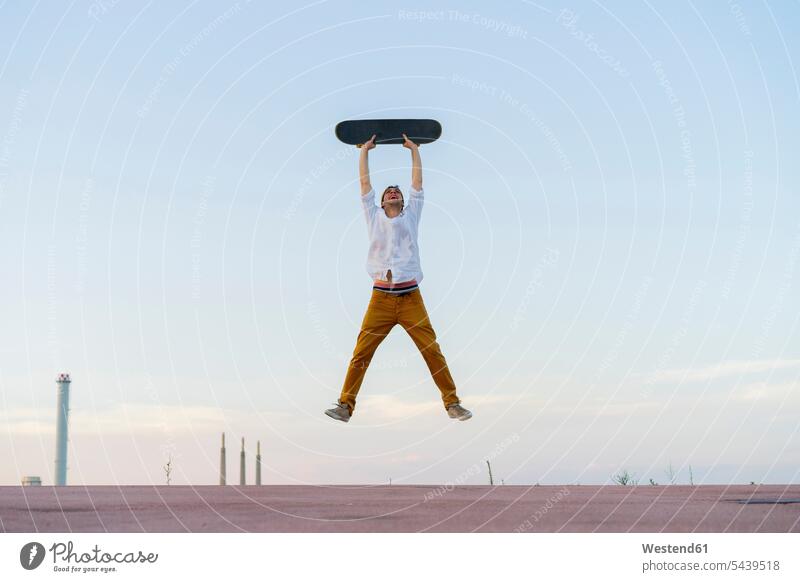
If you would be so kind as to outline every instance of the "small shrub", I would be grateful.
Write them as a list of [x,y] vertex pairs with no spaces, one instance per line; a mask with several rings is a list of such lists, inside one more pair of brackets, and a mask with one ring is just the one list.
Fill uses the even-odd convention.
[[618,484],[624,486],[631,485],[635,485],[638,483],[635,479],[633,474],[631,474],[625,469],[612,477],[612,480]]

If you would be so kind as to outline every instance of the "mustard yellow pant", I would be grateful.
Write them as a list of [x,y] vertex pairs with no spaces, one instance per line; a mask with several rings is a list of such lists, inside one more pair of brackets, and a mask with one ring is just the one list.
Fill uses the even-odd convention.
[[346,376],[340,397],[340,401],[348,406],[352,414],[355,407],[356,398],[368,367],[377,348],[395,325],[399,323],[410,336],[421,353],[440,392],[445,407],[460,402],[456,394],[456,387],[438,343],[419,289],[399,296],[373,289],[371,298],[363,320]]

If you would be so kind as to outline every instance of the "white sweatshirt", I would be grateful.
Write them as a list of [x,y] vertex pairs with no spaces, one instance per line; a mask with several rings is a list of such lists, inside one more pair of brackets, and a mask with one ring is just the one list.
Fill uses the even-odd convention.
[[423,277],[420,263],[418,243],[418,227],[424,200],[424,190],[415,190],[411,187],[403,211],[394,218],[387,217],[385,211],[376,204],[374,189],[361,196],[362,203],[367,223],[370,244],[366,265],[367,271],[372,279],[387,280],[387,270],[392,270],[392,282],[398,283],[415,279],[419,284]]

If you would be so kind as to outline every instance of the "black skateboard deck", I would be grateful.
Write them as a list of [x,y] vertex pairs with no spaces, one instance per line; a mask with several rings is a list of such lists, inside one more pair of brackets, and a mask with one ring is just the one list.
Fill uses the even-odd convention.
[[336,136],[342,142],[360,147],[374,135],[376,135],[375,144],[402,144],[404,140],[402,134],[406,134],[410,140],[417,144],[424,144],[433,142],[441,136],[442,128],[438,121],[430,119],[372,119],[370,120],[349,120],[338,123],[335,129]]

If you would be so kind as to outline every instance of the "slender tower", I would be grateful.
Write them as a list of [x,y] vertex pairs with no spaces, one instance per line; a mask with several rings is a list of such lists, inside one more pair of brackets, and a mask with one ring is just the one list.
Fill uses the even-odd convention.
[[225,438],[225,434],[223,431],[222,436],[222,444],[220,452],[220,469],[219,484],[224,486],[226,483],[226,459]]
[[68,373],[61,373],[56,377],[57,391],[57,426],[56,443],[55,466],[55,486],[66,486],[67,461],[68,426],[69,406],[69,395],[71,380]]
[[261,462],[260,445],[260,441],[257,441],[256,469],[256,485],[261,485]]
[[240,485],[245,485],[245,455],[244,442],[244,438],[242,438],[242,447],[240,455]]

